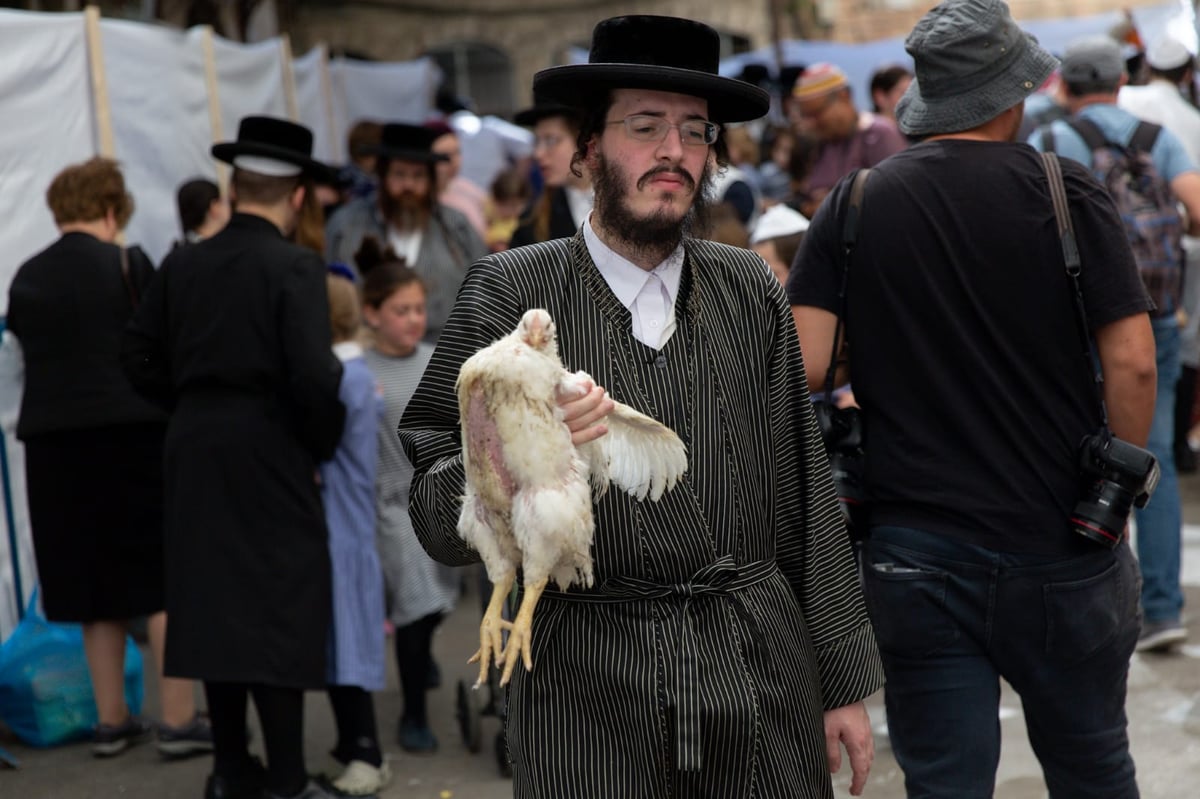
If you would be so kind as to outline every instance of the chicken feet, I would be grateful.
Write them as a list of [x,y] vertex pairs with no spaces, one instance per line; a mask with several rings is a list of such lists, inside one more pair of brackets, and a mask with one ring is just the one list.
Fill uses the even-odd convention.
[[[511,678],[516,661],[522,660],[527,671],[532,671],[531,642],[532,622],[534,609],[548,583],[548,579],[542,579],[536,583],[525,586],[525,592],[515,619],[511,624],[506,624],[509,630],[509,638],[503,654],[505,662],[500,682],[501,687],[507,684]],[[499,657],[496,664],[499,666]]]
[[512,629],[513,625],[503,619],[502,614],[504,603],[514,583],[515,575],[509,574],[494,583],[493,591],[480,625],[480,649],[469,659],[468,663],[480,662],[480,672],[474,687],[479,688],[486,680],[488,670],[493,660],[498,668],[502,666],[503,650],[503,631]]

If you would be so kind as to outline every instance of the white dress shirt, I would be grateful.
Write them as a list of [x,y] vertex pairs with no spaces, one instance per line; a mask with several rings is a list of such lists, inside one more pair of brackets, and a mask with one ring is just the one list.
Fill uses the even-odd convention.
[[588,217],[593,207],[594,195],[592,189],[582,189],[571,186],[565,184],[564,191],[575,228],[578,229]]
[[387,229],[388,235],[388,243],[397,256],[405,259],[406,265],[413,267],[417,262],[423,237],[423,231],[419,229],[403,234],[390,224]]
[[617,298],[631,312],[633,336],[642,343],[660,351],[675,330],[675,301],[678,295],[684,257],[682,243],[659,265],[648,271],[632,263],[614,251],[601,241],[592,228],[589,218],[583,225],[585,243],[596,266]]

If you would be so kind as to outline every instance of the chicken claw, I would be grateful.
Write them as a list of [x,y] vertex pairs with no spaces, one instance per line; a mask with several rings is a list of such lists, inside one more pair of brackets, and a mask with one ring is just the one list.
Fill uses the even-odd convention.
[[480,673],[474,687],[479,688],[486,680],[488,670],[494,659],[497,668],[501,668],[503,655],[503,631],[512,629],[513,625],[502,618],[503,605],[512,587],[516,575],[510,574],[495,582],[492,595],[480,625],[480,649],[469,659],[468,663],[480,662]]
[[504,668],[500,682],[501,687],[507,685],[511,678],[514,667],[518,660],[522,660],[527,671],[532,671],[531,642],[532,622],[534,609],[549,581],[544,579],[536,583],[525,587],[525,593],[515,619],[509,627],[510,631],[507,646],[504,652]]

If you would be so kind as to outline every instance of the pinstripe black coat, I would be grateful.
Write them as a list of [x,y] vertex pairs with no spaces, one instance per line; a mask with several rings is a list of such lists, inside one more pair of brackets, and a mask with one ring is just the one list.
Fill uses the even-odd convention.
[[778,799],[831,797],[821,712],[858,701],[882,686],[882,671],[808,396],[797,337],[781,288],[760,259],[747,251],[701,241],[689,243],[676,311],[677,331],[659,353],[632,338],[630,314],[608,288],[579,235],[487,256],[471,267],[427,371],[401,422],[400,437],[415,467],[411,509],[418,536],[433,558],[452,565],[479,560],[455,531],[464,483],[455,384],[460,364],[471,354],[514,329],[525,309],[544,306],[556,321],[561,357],[568,370],[584,369],[614,397],[671,426],[689,447],[689,471],[679,486],[656,503],[640,503],[612,490],[597,503],[594,557],[597,588],[584,595],[547,593],[534,618],[532,673],[518,667],[511,691],[507,729],[518,799],[705,797]]

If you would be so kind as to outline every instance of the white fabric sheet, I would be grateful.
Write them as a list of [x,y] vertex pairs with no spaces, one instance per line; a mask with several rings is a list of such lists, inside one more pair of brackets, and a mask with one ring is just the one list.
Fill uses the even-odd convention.
[[332,103],[332,83],[330,83],[330,93],[327,97],[323,83],[324,49],[317,46],[303,56],[293,59],[293,71],[296,89],[299,121],[313,131],[314,139],[313,153],[315,158],[327,163],[340,163],[342,159],[341,147],[338,143],[344,137],[344,133],[335,130]]
[[363,62],[339,58],[331,62],[330,70],[333,87],[335,115],[343,138],[338,143],[338,163],[346,163],[349,159],[344,133],[356,122],[364,119],[390,122],[423,123],[434,114],[434,96],[441,79],[441,72],[431,59],[423,58],[412,62],[392,63]]
[[7,288],[20,264],[54,241],[59,235],[44,198],[50,182],[63,167],[89,158],[95,151],[84,21],[82,13],[40,14],[0,10],[0,118],[7,121],[0,129],[0,228],[0,317],[6,312],[8,301]]
[[153,261],[158,264],[181,235],[175,196],[178,185],[192,177],[216,178],[215,168],[209,152],[212,136],[199,30],[186,33],[163,27],[113,20],[101,21],[104,61],[109,93],[116,154],[137,207],[126,231],[126,243],[141,245]]

